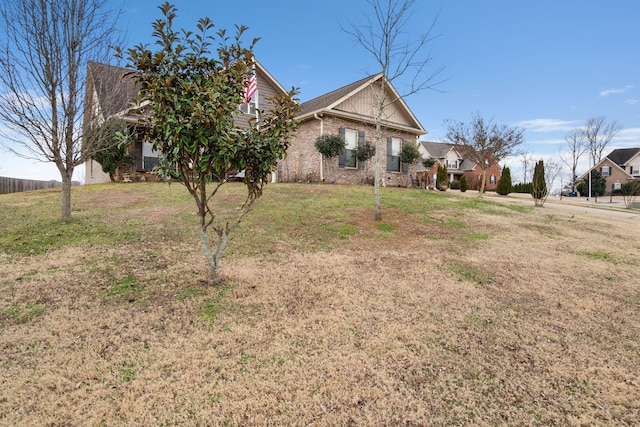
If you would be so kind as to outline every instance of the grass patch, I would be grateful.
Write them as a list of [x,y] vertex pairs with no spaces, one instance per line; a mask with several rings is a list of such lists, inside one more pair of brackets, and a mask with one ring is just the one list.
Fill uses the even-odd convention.
[[454,263],[450,265],[450,270],[461,278],[466,281],[472,282],[482,286],[494,284],[495,282],[495,273],[487,272],[476,266],[466,263]]
[[32,302],[25,302],[27,303],[18,304],[10,306],[4,309],[0,309],[0,325],[4,326],[4,325],[9,323],[18,324],[24,324],[43,315],[46,307],[44,305]]
[[119,377],[123,382],[127,383],[132,381],[136,378],[137,374],[136,365],[132,362],[124,361],[118,368]]
[[225,285],[221,285],[216,291],[214,296],[205,300],[199,312],[199,316],[206,324],[211,325],[213,324],[220,313],[228,309],[230,305],[226,299],[228,293],[231,289],[231,286]]
[[467,233],[469,234],[464,234],[463,237],[469,240],[477,241],[484,240],[489,240],[491,237],[489,235],[483,234]]
[[125,277],[113,280],[107,284],[106,289],[103,294],[105,298],[126,302],[134,302],[143,299],[146,293],[144,287],[138,283],[137,276],[130,274]]
[[589,259],[594,260],[607,262],[618,265],[620,264],[633,265],[637,265],[638,261],[625,256],[610,254],[612,253],[601,251],[583,251],[579,253],[579,254]]

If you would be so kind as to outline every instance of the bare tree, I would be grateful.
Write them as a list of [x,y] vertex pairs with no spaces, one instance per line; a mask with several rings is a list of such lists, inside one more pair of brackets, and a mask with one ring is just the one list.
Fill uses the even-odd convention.
[[54,163],[60,173],[62,181],[61,209],[63,222],[71,219],[71,181],[75,167],[81,164],[97,150],[90,144],[82,144],[82,121],[84,113],[84,99],[85,77],[88,61],[105,61],[114,56],[111,47],[119,44],[119,32],[116,27],[119,11],[108,8],[111,2],[104,0],[12,0],[4,3],[0,8],[1,22],[4,42],[0,52],[0,118],[6,129],[4,133],[6,148],[20,157]]
[[544,177],[546,188],[546,192],[541,200],[537,200],[536,206],[543,206],[546,201],[548,197],[552,192],[557,179],[560,177],[562,170],[562,164],[554,159],[548,159],[544,161]]
[[524,131],[522,128],[496,124],[493,120],[486,120],[478,113],[473,116],[470,124],[447,120],[447,139],[453,143],[462,156],[475,162],[482,171],[481,184],[479,194],[483,195],[486,182],[486,171],[490,166],[498,163],[513,153],[518,146],[522,144]]
[[[402,98],[426,89],[433,88],[438,82],[434,80],[445,69],[441,67],[428,74],[424,71],[431,62],[431,54],[424,51],[437,36],[434,32],[437,16],[425,32],[411,40],[405,32],[415,11],[416,0],[367,0],[371,11],[367,18],[367,24],[360,26],[352,25],[350,29],[342,29],[352,37],[354,41],[372,55],[379,70],[384,76],[373,89],[374,97],[372,104],[375,124],[374,139],[375,150],[374,165],[374,214],[376,222],[382,219],[380,199],[380,190],[382,178],[381,155],[384,151],[382,147],[384,125],[388,118],[385,114],[387,107]],[[391,83],[409,73],[410,83],[407,90],[399,94],[391,88]]]
[[572,192],[576,192],[576,184],[578,163],[580,159],[588,149],[588,147],[586,143],[585,134],[582,129],[574,129],[566,134],[564,138],[567,144],[568,152],[566,155],[560,155],[561,161],[569,167],[571,171],[571,184]]
[[608,122],[606,118],[602,116],[588,119],[582,131],[585,139],[587,143],[592,162],[592,166],[601,161],[603,153],[606,148],[613,139],[622,128],[622,126],[615,120]]
[[532,171],[534,166],[536,162],[535,162],[531,153],[526,149],[521,149],[518,154],[521,156],[521,163],[523,167],[523,183],[530,182],[530,171]]

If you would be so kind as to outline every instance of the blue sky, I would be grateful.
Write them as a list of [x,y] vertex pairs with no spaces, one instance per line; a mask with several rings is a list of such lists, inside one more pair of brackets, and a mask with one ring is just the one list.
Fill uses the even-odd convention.
[[[410,96],[405,100],[429,133],[423,140],[442,141],[446,133],[445,118],[468,122],[475,111],[497,122],[525,127],[525,147],[534,158],[556,158],[565,147],[564,135],[591,117],[604,116],[621,124],[623,128],[610,148],[640,147],[640,30],[637,22],[640,15],[640,0],[595,1],[591,0],[456,0],[418,1],[416,10],[405,30],[411,35],[423,33],[438,16],[434,32],[440,35],[432,41],[428,52],[432,58],[432,70],[445,67],[440,77],[446,79],[434,88]],[[209,16],[218,28],[232,29],[235,23],[249,26],[246,41],[260,36],[255,52],[258,59],[284,87],[299,87],[302,102],[379,71],[372,57],[356,44],[341,28],[364,23],[369,10],[366,0],[328,0],[309,2],[300,0],[244,1],[176,1],[178,9],[177,27],[193,29],[199,17]],[[157,1],[128,0],[121,21],[123,31],[127,32],[128,46],[151,42],[151,22],[160,16]],[[54,167],[17,160],[3,151],[0,160],[0,175],[40,179],[60,179]],[[514,181],[519,181],[520,158],[507,159]],[[405,85],[401,79],[393,84],[403,93]]]

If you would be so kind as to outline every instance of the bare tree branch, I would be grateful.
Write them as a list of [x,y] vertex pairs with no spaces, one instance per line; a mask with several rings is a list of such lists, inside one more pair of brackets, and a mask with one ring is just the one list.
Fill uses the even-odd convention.
[[447,120],[447,139],[453,143],[462,156],[475,162],[482,171],[482,178],[480,190],[480,195],[483,194],[486,181],[486,170],[492,165],[496,164],[513,153],[518,146],[522,144],[523,140],[524,129],[503,125],[496,124],[492,119],[486,120],[477,112],[469,124]]
[[615,120],[608,123],[606,117],[601,116],[588,119],[582,131],[588,145],[588,148],[593,164],[594,165],[601,161],[603,153],[606,148],[622,128],[622,126]]
[[570,168],[571,172],[571,180],[572,192],[576,192],[576,184],[578,163],[580,159],[588,149],[586,142],[585,134],[582,129],[574,129],[566,134],[564,138],[568,149],[568,154],[559,156],[562,162]]

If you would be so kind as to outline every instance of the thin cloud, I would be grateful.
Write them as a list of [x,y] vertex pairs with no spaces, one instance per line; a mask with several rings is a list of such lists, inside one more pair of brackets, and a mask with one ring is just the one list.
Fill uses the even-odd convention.
[[626,102],[628,105],[634,105],[638,103],[640,101],[637,99],[627,99]]
[[574,121],[569,121],[557,119],[535,119],[531,120],[527,120],[518,122],[517,126],[524,128],[529,131],[534,132],[565,132],[573,129],[578,126],[578,122]]
[[627,92],[629,90],[634,88],[634,86],[632,85],[627,85],[627,86],[620,88],[613,88],[604,90],[600,92],[599,91],[599,95],[603,97],[615,94],[619,94]]

